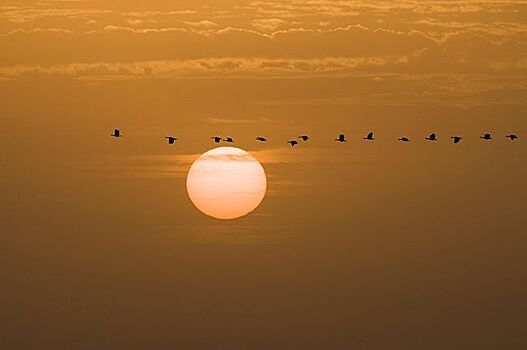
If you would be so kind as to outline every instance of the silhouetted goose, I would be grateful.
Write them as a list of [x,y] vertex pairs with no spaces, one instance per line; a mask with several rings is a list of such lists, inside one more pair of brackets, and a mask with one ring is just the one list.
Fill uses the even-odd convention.
[[404,142],[409,142],[410,140],[406,137],[402,137],[397,140]]
[[290,140],[292,141],[287,141],[286,143],[290,144],[292,147],[298,144],[298,141],[294,140]]
[[458,136],[452,136],[451,138],[455,144],[459,143],[462,139],[462,137]]
[[258,136],[260,137],[256,137],[256,140],[261,142],[265,142],[268,140],[264,137]]
[[374,140],[374,136],[373,132],[369,132],[371,133],[368,133],[366,137],[362,138],[369,141],[370,141]]
[[309,140],[309,136],[305,135],[302,135],[298,137],[300,139],[304,141],[308,141]]
[[346,134],[339,134],[338,138],[334,139],[335,141],[343,143],[344,142],[346,142],[345,135]]
[[509,134],[511,135],[507,135],[506,137],[513,141],[517,139],[518,137],[518,136],[514,134]]
[[122,135],[119,129],[115,129],[113,133],[110,135],[113,137],[122,137]]
[[233,143],[235,141],[230,137],[226,137],[228,138],[226,138],[222,140],[229,143]]
[[177,138],[170,136],[169,136],[164,137],[168,140],[168,144],[174,144],[177,139]]
[[436,135],[435,133],[432,133],[427,137],[424,139],[431,141],[436,141],[438,140]]
[[211,137],[214,141],[216,143],[220,143],[222,139],[221,137],[215,136],[216,137]]
[[480,136],[481,139],[486,140],[491,140],[492,138],[491,134],[489,133],[485,133],[484,135]]

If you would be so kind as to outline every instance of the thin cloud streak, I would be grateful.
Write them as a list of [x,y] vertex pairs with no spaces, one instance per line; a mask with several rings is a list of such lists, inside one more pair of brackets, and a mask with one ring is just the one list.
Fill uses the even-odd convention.
[[[277,164],[328,163],[348,163],[351,161],[361,161],[355,150],[346,150],[336,155],[332,149],[309,149],[305,148],[291,149],[288,145],[283,147],[260,150],[248,150],[248,153],[263,165]],[[152,178],[175,177],[185,177],[192,163],[202,155],[201,153],[193,153],[191,154],[175,154],[167,155],[165,154],[129,157],[128,166],[126,166],[124,172],[134,176]],[[221,160],[230,161],[254,161],[253,158],[240,159],[240,157],[220,156]],[[217,160],[217,156],[212,159]]]

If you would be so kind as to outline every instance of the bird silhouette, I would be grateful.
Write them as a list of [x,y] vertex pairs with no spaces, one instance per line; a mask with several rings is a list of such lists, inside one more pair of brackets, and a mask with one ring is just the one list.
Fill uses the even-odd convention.
[[307,141],[309,140],[309,136],[305,135],[302,135],[297,138],[304,140],[302,141]]
[[409,142],[410,141],[409,138],[405,137],[402,137],[397,140],[404,142]]
[[507,135],[506,138],[508,138],[512,141],[516,140],[518,137],[518,136],[514,134],[509,134],[511,135]]
[[177,139],[178,138],[176,138],[172,136],[168,136],[164,137],[168,140],[168,144],[174,144]]
[[438,140],[436,135],[435,133],[432,133],[427,137],[424,139],[431,141],[436,141]]
[[265,142],[268,140],[264,137],[258,136],[260,137],[256,137],[256,140],[261,142]]
[[334,139],[336,141],[342,143],[347,141],[345,137],[345,134],[339,134],[338,138]]
[[214,137],[210,137],[214,140],[215,143],[220,143],[222,139],[221,137],[215,136]]
[[298,141],[294,140],[290,140],[292,141],[287,141],[286,143],[290,144],[292,147],[298,144]]
[[362,138],[369,141],[370,141],[374,140],[374,136],[373,132],[369,132],[366,137]]
[[230,137],[226,137],[228,138],[226,138],[222,140],[229,143],[233,143],[235,141]]
[[489,133],[485,133],[484,135],[480,136],[481,139],[486,140],[491,140],[492,138],[491,134]]
[[122,135],[119,129],[115,129],[113,133],[110,135],[113,137],[122,137]]
[[459,143],[462,139],[462,137],[458,136],[452,136],[451,138],[455,144]]

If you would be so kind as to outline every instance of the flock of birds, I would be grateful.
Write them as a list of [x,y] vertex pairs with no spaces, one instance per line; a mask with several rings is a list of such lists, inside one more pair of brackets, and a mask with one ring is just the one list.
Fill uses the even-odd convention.
[[[299,140],[306,142],[311,138],[307,135],[302,135],[295,139],[285,142],[293,147],[299,144]],[[231,143],[235,142],[232,137],[228,137],[224,138],[219,136],[214,136],[210,138],[216,143],[224,142]],[[348,142],[345,134],[339,134],[337,138],[333,140],[340,143]],[[435,133],[431,133],[431,134],[424,138],[426,140],[434,142],[439,140]],[[485,141],[489,141],[493,139],[493,137],[489,132],[484,134],[479,137]],[[373,132],[369,132],[363,139],[369,141],[373,141],[375,140]],[[168,144],[174,144],[177,140],[177,138],[172,136],[166,136],[165,139],[167,139]],[[460,142],[463,138],[460,136],[451,136],[452,142],[456,144]],[[122,133],[119,129],[115,129],[111,136],[114,137],[122,137]],[[518,139],[518,136],[514,134],[510,134],[508,135],[504,136],[512,141]],[[267,137],[259,136],[255,138],[259,142],[268,142]],[[404,136],[400,138],[399,137],[398,141],[405,142],[410,142],[410,138]]]

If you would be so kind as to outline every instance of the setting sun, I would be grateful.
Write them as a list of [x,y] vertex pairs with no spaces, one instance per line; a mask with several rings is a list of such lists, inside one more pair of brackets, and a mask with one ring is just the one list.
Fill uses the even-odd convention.
[[205,214],[220,219],[233,219],[241,217],[255,210],[264,198],[267,184],[265,172],[261,164],[247,152],[238,148],[228,147],[219,147],[205,153],[194,162],[188,173],[187,180],[187,191],[190,198],[196,207]]

